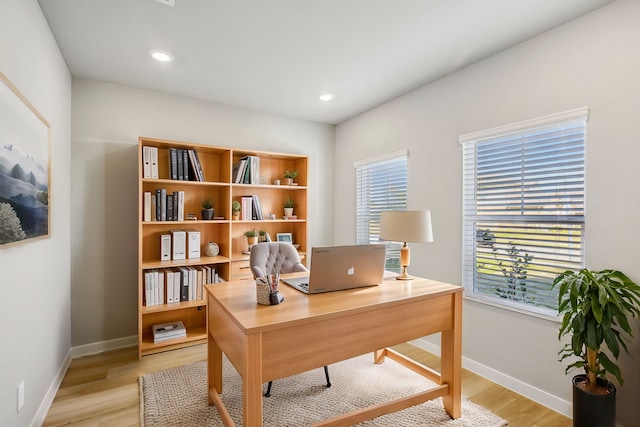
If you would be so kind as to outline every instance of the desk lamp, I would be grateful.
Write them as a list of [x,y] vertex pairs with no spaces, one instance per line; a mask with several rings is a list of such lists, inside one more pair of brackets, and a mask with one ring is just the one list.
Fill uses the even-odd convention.
[[407,270],[410,264],[410,250],[406,242],[433,242],[433,235],[432,231],[430,210],[424,211],[385,211],[381,213],[380,234],[380,238],[383,240],[403,242],[400,252],[400,260],[402,268],[402,273],[395,278],[399,280],[409,280],[413,278],[408,274]]

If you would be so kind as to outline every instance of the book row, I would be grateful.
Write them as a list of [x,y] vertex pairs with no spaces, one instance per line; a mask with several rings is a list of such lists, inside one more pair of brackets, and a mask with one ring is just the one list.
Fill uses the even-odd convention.
[[[173,180],[197,181],[204,182],[205,180],[200,161],[197,152],[192,149],[187,149],[169,148],[169,177]],[[158,148],[151,146],[143,146],[143,178],[159,179],[158,164]]]
[[248,196],[242,196],[241,201],[241,210],[242,220],[263,220],[264,218],[259,198],[257,195],[250,195]]
[[232,183],[251,184],[260,184],[260,158],[256,156],[243,156],[238,162],[233,165]]
[[184,206],[184,199],[185,195],[184,191],[175,191],[170,194],[168,194],[166,189],[157,189],[153,195],[152,192],[144,192],[143,197],[143,221],[185,221]]
[[223,281],[219,276],[214,266],[203,265],[205,266],[190,266],[162,269],[149,270],[144,272],[145,283],[144,294],[144,302],[145,306],[150,306],[177,303],[187,301],[204,300],[204,285]]

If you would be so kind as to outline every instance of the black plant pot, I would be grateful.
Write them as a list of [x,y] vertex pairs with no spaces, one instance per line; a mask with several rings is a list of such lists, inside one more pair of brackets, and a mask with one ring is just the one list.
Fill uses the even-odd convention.
[[214,214],[214,209],[212,208],[210,209],[203,209],[201,212],[203,221],[204,220],[210,220],[213,218]]
[[614,385],[608,381],[602,378],[597,378],[598,385],[605,387],[611,393],[602,395],[598,394],[594,394],[584,390],[575,384],[586,381],[586,374],[576,375],[573,379],[573,427],[615,427],[616,415],[616,389]]

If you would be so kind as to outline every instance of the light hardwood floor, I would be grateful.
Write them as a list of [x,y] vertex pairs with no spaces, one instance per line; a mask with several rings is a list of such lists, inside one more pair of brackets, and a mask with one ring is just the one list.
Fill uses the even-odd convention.
[[[148,356],[139,361],[137,357],[137,347],[131,347],[76,359],[73,360],[44,422],[44,426],[113,427],[139,426],[139,400],[138,377],[144,374],[205,359],[206,355],[206,344]],[[510,427],[557,427],[572,426],[571,420],[551,410],[468,371],[463,368],[462,385],[462,393],[469,399],[508,421]],[[434,369],[439,370],[440,358],[410,344],[404,344],[394,348],[404,354]]]

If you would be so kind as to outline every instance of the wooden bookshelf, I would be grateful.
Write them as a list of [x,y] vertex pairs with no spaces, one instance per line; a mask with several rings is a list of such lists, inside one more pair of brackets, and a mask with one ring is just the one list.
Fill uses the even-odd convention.
[[[149,271],[185,267],[207,266],[215,268],[220,279],[226,281],[249,278],[246,231],[251,230],[266,231],[275,242],[277,233],[291,233],[303,256],[307,248],[307,182],[308,160],[306,156],[246,150],[202,144],[140,137],[138,142],[139,186],[138,303],[138,325],[139,357],[147,355],[206,342],[207,309],[205,299],[145,306],[145,273]],[[160,235],[176,229],[184,230],[188,229],[200,232],[201,254],[200,258],[160,261]],[[154,199],[157,190],[165,190],[167,195],[179,191],[184,192],[184,221],[157,221],[152,214],[152,221],[145,221],[145,208],[144,193],[149,192]],[[195,181],[192,172],[189,181],[171,179],[171,149],[192,150],[197,153],[204,178],[203,182]],[[260,202],[263,220],[242,218],[232,221],[232,201],[241,201],[243,196],[257,196]],[[154,344],[152,330],[154,324],[171,322],[179,320],[183,322],[187,331],[187,337]],[[258,175],[254,184],[234,182],[234,166],[249,155],[259,159]],[[157,178],[145,177],[144,147],[154,147],[157,151]],[[201,220],[201,201],[209,197],[214,201],[215,218],[211,220]],[[284,219],[283,205],[286,198],[295,200],[294,219]],[[221,251],[216,257],[205,256],[205,246],[209,241],[217,243]],[[295,185],[285,185],[284,174],[286,170],[298,170]],[[187,213],[193,213],[197,217],[196,221],[187,219]],[[279,186],[273,183],[280,179]]]

